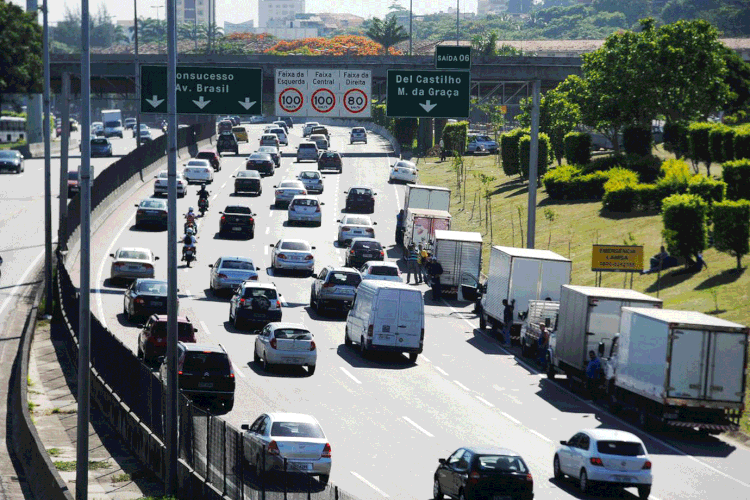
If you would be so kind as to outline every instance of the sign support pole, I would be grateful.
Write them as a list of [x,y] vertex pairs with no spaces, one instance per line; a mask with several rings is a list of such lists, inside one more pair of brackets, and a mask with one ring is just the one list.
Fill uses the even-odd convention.
[[50,105],[50,64],[49,41],[48,0],[43,2],[43,50],[44,54],[43,65],[44,80],[43,99],[43,135],[45,148],[44,161],[45,236],[45,280],[46,296],[44,312],[44,316],[51,317],[53,300],[52,267],[52,217],[51,182]]
[[70,101],[70,73],[64,72],[62,76],[62,97],[61,138],[59,196],[59,217],[58,240],[58,249],[62,251],[66,250],[62,237],[64,229],[66,226],[67,215],[68,193],[67,183],[68,177],[69,135],[70,135],[69,113]]
[[[531,122],[531,136],[529,166],[528,216],[527,223],[527,248],[535,248],[536,203],[538,168],[538,148],[540,105],[540,92],[541,80],[535,80],[533,84],[533,102]],[[541,160],[546,161],[546,158]]]

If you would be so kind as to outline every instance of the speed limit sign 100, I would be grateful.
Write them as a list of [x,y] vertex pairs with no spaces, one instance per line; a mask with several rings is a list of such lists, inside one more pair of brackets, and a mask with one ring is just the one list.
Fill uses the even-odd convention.
[[359,113],[366,109],[368,102],[368,98],[366,94],[362,89],[354,88],[346,92],[344,96],[344,105],[347,111],[351,113]]
[[298,89],[289,87],[283,90],[279,95],[279,104],[284,112],[291,113],[299,111],[302,107],[304,100],[302,93]]
[[314,92],[311,97],[311,104],[316,111],[322,113],[328,113],[335,107],[336,101],[335,97],[332,91],[322,87]]

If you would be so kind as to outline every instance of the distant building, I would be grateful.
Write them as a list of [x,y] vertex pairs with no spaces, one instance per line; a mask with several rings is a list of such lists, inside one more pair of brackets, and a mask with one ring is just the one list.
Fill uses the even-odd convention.
[[[466,11],[459,9],[459,18],[462,19],[470,19],[474,18],[478,15],[477,14],[473,12]],[[450,15],[455,17],[456,11],[456,9],[452,7],[448,7],[446,13]]]
[[208,25],[210,20],[213,25],[216,21],[216,0],[176,0],[177,24],[204,24]]
[[508,13],[507,12],[509,0],[478,0],[477,11],[477,17],[485,17],[489,15],[495,15]]
[[244,22],[238,23],[233,23],[226,21],[224,23],[224,34],[229,35],[235,33],[249,33],[253,32],[254,24],[254,20],[249,20]]
[[134,33],[132,29],[134,25],[134,21],[132,19],[128,20],[117,20],[116,24],[122,27],[124,35],[127,36],[130,44],[134,43]]
[[281,20],[297,14],[305,13],[305,0],[259,0],[258,9],[258,27],[263,28],[274,25],[268,23],[275,20]]

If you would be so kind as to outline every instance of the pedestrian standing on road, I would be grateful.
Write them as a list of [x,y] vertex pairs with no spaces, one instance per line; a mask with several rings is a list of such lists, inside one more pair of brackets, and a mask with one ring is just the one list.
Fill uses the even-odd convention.
[[422,273],[423,282],[427,282],[428,278],[427,266],[429,253],[424,246],[420,243],[418,247],[419,249],[419,261],[420,269]]
[[538,340],[537,358],[537,362],[546,370],[546,353],[549,343],[549,333],[547,330],[545,323],[539,323],[540,334]]
[[441,138],[439,143],[440,149],[440,153],[441,157],[440,161],[442,162],[445,161],[446,157],[444,142],[443,138]]
[[443,273],[443,266],[432,256],[428,256],[427,259],[426,269],[429,276],[432,289],[432,296],[433,300],[438,300],[442,297],[441,288],[441,276]]
[[407,279],[406,283],[409,284],[412,273],[414,276],[415,284],[419,284],[422,282],[420,269],[418,263],[419,255],[416,246],[412,243],[409,247],[409,251],[407,257]]
[[503,316],[503,338],[501,339],[501,343],[504,343],[510,346],[511,344],[510,332],[513,324],[513,317],[514,313],[515,299],[511,299],[510,304],[507,299],[503,299],[502,303],[504,307]]
[[586,387],[589,399],[596,401],[596,390],[601,371],[601,361],[592,349],[589,353],[589,361],[586,367]]
[[405,218],[405,213],[402,208],[397,215],[396,228],[395,235],[395,239],[397,246],[403,246],[404,225],[405,223],[404,216]]

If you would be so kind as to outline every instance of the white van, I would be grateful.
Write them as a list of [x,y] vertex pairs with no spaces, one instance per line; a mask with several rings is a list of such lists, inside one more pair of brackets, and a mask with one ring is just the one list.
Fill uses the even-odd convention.
[[424,303],[422,294],[419,290],[405,284],[388,281],[365,280],[358,286],[353,305],[348,314],[345,332],[345,345],[359,344],[361,353],[364,357],[371,351],[391,351],[408,353],[410,361],[415,362],[419,353],[423,352],[424,330]]

